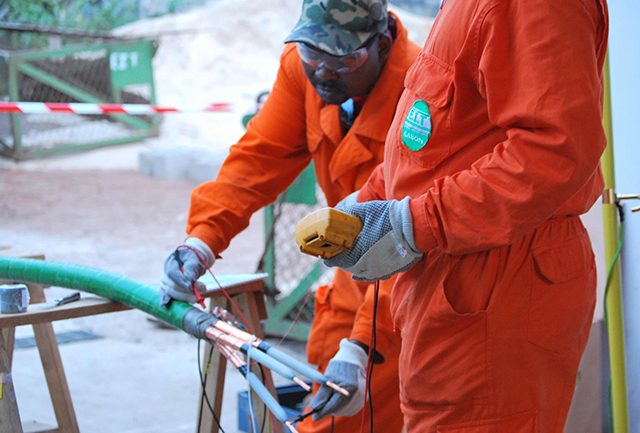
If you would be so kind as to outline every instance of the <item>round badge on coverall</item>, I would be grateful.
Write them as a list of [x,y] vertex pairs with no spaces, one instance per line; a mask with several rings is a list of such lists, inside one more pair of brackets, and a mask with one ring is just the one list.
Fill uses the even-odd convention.
[[402,129],[402,143],[412,151],[419,151],[426,145],[430,137],[432,129],[430,109],[425,101],[417,100],[410,109],[405,119]]

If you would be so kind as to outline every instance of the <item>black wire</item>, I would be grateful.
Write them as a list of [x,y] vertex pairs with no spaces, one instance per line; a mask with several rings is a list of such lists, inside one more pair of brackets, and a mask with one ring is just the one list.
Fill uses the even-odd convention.
[[297,423],[318,412],[325,406],[323,405],[322,405],[306,413],[302,413],[297,416],[292,422]]
[[622,204],[621,205],[620,200],[616,200],[615,204],[618,211],[619,219],[621,224],[624,223],[625,214],[624,213],[624,208]]
[[[219,429],[222,433],[226,433],[221,424],[219,418],[215,412],[206,392],[206,381],[208,374],[208,372],[203,376],[202,368],[200,362],[200,339],[198,339],[197,344],[197,356],[198,370],[201,384],[202,388],[202,395],[200,403],[200,414],[202,414],[203,402],[206,401],[208,407]],[[209,353],[208,358],[211,358],[213,351],[213,345],[211,345]],[[198,421],[198,426],[197,431],[200,432],[201,422],[201,415]]]
[[[200,381],[203,393],[205,392],[205,387],[204,387],[202,375],[200,363],[200,341],[198,338],[197,345],[197,358]],[[204,405],[204,393],[202,397],[201,395],[199,411],[200,416],[198,418],[197,430],[195,431],[199,432],[201,427],[202,413]]]
[[[310,416],[321,411],[324,407],[324,405],[322,405],[306,413],[302,413],[300,414],[292,421],[294,424],[304,420],[305,419]],[[331,415],[331,426],[330,433],[334,433],[334,420],[335,420],[333,415]]]
[[376,281],[374,285],[374,301],[373,306],[372,329],[372,347],[370,348],[372,355],[372,361],[369,366],[368,379],[367,377],[368,382],[367,387],[368,387],[369,407],[370,411],[369,415],[370,423],[370,433],[373,433],[374,429],[374,419],[373,421],[374,410],[372,398],[372,394],[371,385],[373,370],[374,366],[373,357],[376,352],[376,327],[377,313],[378,303],[379,285],[379,281]]
[[[263,418],[261,424],[260,433],[263,433],[266,425],[266,421],[268,408],[267,409],[266,403],[263,403]],[[261,381],[264,385],[265,381],[265,378],[264,367],[260,364],[258,364],[260,368],[261,377]]]
[[[618,213],[619,220],[618,235],[616,250],[613,258],[608,270],[606,280],[604,295],[604,319],[605,327],[608,327],[608,309],[606,304],[610,286],[610,279],[622,248],[622,244],[624,240],[623,232],[624,228],[624,207],[618,198],[615,203]],[[613,406],[612,376],[610,373],[607,389],[607,394],[610,412],[608,415],[609,431],[613,432],[614,430],[612,410]]]
[[[198,360],[197,358],[199,374],[202,387],[201,408],[202,412],[202,400],[206,401],[208,407],[218,427],[219,431],[226,433],[221,424],[220,420],[215,411],[210,401],[206,392],[206,382],[208,375],[208,371],[203,375],[200,363],[200,340],[198,340]],[[208,356],[209,360],[211,358],[213,351],[213,345],[211,345]],[[200,425],[200,418],[199,423]]]

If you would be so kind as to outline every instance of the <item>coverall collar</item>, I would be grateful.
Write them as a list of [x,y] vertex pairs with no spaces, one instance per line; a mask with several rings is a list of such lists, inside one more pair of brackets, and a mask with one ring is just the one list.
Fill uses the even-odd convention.
[[335,105],[327,105],[321,109],[321,125],[324,135],[337,146],[329,165],[331,180],[335,182],[340,177],[362,163],[369,161],[374,155],[369,147],[373,145],[384,145],[387,133],[387,125],[391,124],[394,112],[390,110],[386,119],[381,119],[379,113],[380,107],[388,103],[389,95],[395,91],[401,92],[404,83],[396,79],[401,74],[402,52],[396,48],[400,39],[407,39],[407,30],[398,22],[397,35],[387,60],[376,83],[366,99],[359,114],[356,118],[353,125],[344,137],[341,136],[341,127],[339,119],[339,107]]

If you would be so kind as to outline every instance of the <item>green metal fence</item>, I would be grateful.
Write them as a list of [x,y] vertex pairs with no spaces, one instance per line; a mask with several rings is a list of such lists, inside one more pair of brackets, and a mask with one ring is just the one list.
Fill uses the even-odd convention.
[[[86,46],[68,46],[58,49],[32,50],[0,50],[0,75],[4,83],[0,90],[0,100],[11,101],[111,103],[155,103],[155,90],[152,67],[152,59],[156,49],[156,42],[149,40],[134,40],[130,41],[115,41]],[[159,117],[155,116],[143,117],[120,114],[101,116],[82,116],[71,113],[22,114],[0,114],[0,155],[20,160],[138,141],[158,134]]]
[[319,259],[301,254],[295,242],[295,228],[297,221],[314,210],[326,206],[326,201],[317,184],[313,164],[310,164],[275,204],[265,208],[265,230],[266,246],[263,270],[270,275],[266,280],[268,319],[263,324],[265,334],[273,336],[286,336],[299,340],[307,340],[314,314],[313,303],[313,294],[319,285],[328,283],[333,274],[324,267]]
[[[265,283],[265,291],[268,313],[268,319],[263,322],[263,329],[268,336],[286,337],[303,341],[307,341],[314,315],[314,303],[313,294],[319,285],[328,283],[333,274],[324,267],[319,259],[300,253],[295,242],[295,226],[300,219],[315,210],[326,206],[326,200],[317,183],[313,161],[296,179],[285,192],[280,195],[275,203],[264,208],[265,247],[257,270],[268,274]],[[257,94],[255,111],[247,114],[242,119],[243,126],[247,127],[248,123],[258,112],[268,96],[269,90]]]

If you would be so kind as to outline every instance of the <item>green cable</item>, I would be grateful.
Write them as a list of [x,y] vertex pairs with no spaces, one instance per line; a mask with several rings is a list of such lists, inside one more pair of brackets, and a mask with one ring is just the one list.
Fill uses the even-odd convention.
[[[615,267],[621,254],[624,241],[624,226],[623,209],[619,204],[619,210],[620,218],[618,234],[618,238],[616,250],[612,258],[607,272],[607,276],[604,293],[604,317],[605,327],[608,327],[608,310],[606,301],[609,291],[611,281]],[[612,381],[610,376],[610,380],[607,387],[609,404],[612,412],[609,420],[610,426],[610,432],[614,432],[613,417]]]
[[605,325],[607,324],[607,320],[608,316],[606,300],[609,292],[612,276],[616,265],[622,250],[624,239],[624,226],[622,218],[619,224],[618,238],[617,247],[608,269],[607,276],[604,293],[604,313]]
[[199,338],[205,338],[204,334],[209,322],[216,319],[210,314],[196,308],[185,302],[173,300],[170,305],[165,307],[160,304],[160,294],[158,289],[116,274],[97,269],[70,264],[59,263],[46,260],[6,257],[0,256],[0,279],[28,283],[42,284],[80,290],[113,300],[145,312],[186,332]]

